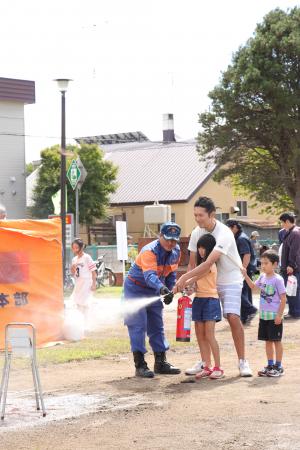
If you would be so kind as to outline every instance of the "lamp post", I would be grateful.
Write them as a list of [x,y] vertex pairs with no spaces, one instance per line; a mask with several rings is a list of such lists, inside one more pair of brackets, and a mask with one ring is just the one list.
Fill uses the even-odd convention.
[[62,230],[62,241],[63,263],[62,271],[63,277],[63,286],[65,282],[66,258],[66,189],[66,129],[66,125],[65,98],[65,94],[67,90],[69,82],[73,80],[69,79],[64,79],[54,79],[57,83],[59,91],[61,92],[61,169],[60,180],[61,198],[60,211]]

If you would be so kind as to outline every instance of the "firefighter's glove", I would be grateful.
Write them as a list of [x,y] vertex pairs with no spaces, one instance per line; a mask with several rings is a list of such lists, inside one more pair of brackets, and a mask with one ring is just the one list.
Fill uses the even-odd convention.
[[172,301],[174,296],[173,292],[172,292],[165,286],[163,286],[160,290],[160,294],[163,298],[164,296],[164,300],[163,300],[166,305],[169,305]]

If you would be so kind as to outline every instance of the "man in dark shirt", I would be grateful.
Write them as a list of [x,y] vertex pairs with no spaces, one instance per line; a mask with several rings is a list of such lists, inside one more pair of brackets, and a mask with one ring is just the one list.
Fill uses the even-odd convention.
[[[235,237],[236,242],[239,254],[241,258],[243,265],[247,270],[247,273],[251,279],[256,270],[256,258],[253,247],[249,238],[243,231],[241,225],[238,221],[233,219],[229,219],[226,223],[233,233]],[[243,324],[249,323],[254,317],[257,312],[257,308],[253,306],[252,301],[252,291],[244,279],[242,292],[241,297],[241,320]]]
[[280,217],[281,225],[286,232],[283,238],[281,258],[281,272],[286,284],[289,276],[292,275],[296,276],[298,285],[296,296],[287,296],[289,308],[289,313],[284,317],[287,319],[291,318],[296,319],[300,318],[300,228],[295,223],[295,216],[292,212],[282,213]]

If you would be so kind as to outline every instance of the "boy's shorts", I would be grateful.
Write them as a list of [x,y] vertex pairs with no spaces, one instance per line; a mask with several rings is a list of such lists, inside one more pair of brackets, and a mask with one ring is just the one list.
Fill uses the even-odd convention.
[[258,340],[269,341],[280,341],[282,340],[283,328],[283,324],[281,323],[280,325],[276,325],[274,320],[266,320],[260,319],[259,323],[258,336]]
[[240,316],[241,308],[241,296],[243,284],[239,283],[228,285],[218,285],[217,287],[220,300],[222,304],[223,312],[224,317],[226,318],[228,314],[234,314]]
[[193,301],[192,308],[192,320],[196,322],[214,321],[217,322],[221,321],[222,316],[220,303],[219,299],[213,298],[203,298],[195,297]]

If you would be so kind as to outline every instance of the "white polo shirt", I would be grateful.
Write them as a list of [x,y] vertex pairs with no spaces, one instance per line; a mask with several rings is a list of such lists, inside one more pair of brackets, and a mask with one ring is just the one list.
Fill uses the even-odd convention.
[[230,229],[220,221],[216,220],[216,227],[210,232],[198,226],[192,231],[188,248],[192,252],[197,253],[197,243],[200,237],[206,234],[212,234],[216,240],[216,245],[214,249],[221,253],[221,255],[217,262],[217,271],[218,269],[217,281],[218,285],[224,285],[241,284],[243,281],[243,277],[240,270],[242,263],[238,252],[234,235]]

